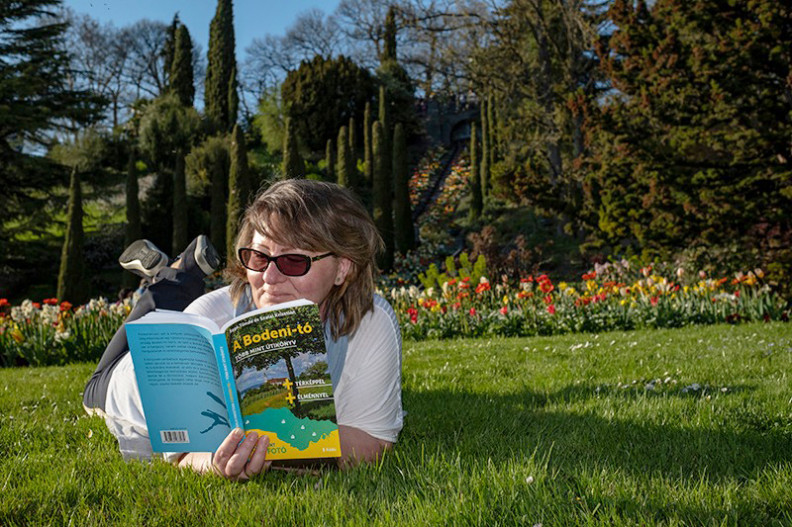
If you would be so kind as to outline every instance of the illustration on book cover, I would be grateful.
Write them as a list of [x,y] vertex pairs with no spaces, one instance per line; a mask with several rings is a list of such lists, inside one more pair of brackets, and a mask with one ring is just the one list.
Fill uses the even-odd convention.
[[301,457],[330,457],[340,455],[337,426],[335,422],[335,408],[322,327],[316,306],[296,306],[291,309],[258,314],[228,328],[226,334],[245,429],[268,435],[270,439],[269,453],[271,458],[289,458],[297,454]]

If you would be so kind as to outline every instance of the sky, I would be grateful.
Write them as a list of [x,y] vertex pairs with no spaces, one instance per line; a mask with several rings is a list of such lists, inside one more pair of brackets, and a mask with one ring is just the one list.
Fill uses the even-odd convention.
[[[80,14],[87,14],[101,22],[112,22],[118,29],[145,18],[170,24],[176,11],[182,23],[186,25],[194,42],[200,43],[204,52],[208,51],[209,26],[217,5],[215,0],[64,0],[63,4]],[[243,60],[246,48],[257,38],[261,38],[268,34],[283,35],[300,13],[317,8],[328,14],[334,11],[340,0],[234,0],[234,20],[237,60]]]

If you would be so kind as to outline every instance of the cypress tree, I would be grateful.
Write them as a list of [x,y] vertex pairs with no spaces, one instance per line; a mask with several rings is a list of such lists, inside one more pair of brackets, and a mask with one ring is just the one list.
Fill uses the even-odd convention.
[[228,167],[227,166],[227,159],[215,159],[210,166],[210,183],[211,187],[210,208],[211,221],[210,226],[210,239],[213,245],[221,250],[226,246],[225,242],[226,224],[226,196]]
[[379,95],[379,113],[378,118],[381,125],[382,131],[381,131],[383,143],[382,144],[383,147],[390,147],[390,113],[388,104],[387,92],[385,86],[380,86]]
[[356,133],[356,125],[354,117],[350,117],[348,127],[348,146],[352,153],[354,158],[358,157],[357,156],[357,147],[356,140],[357,142]]
[[170,70],[170,89],[177,97],[181,104],[188,107],[193,105],[195,92],[194,83],[194,76],[192,62],[192,43],[188,29],[184,25],[180,25],[176,32],[176,39],[172,64]]
[[364,121],[363,125],[364,139],[364,187],[370,191],[372,184],[372,161],[371,128],[372,124],[371,115],[371,102],[366,102],[364,113]]
[[380,59],[381,63],[397,60],[397,48],[396,35],[397,31],[396,27],[395,14],[396,9],[394,5],[390,5],[387,12],[383,32],[383,44],[382,53]]
[[233,72],[236,68],[235,53],[235,40],[233,24],[232,0],[218,0],[215,15],[211,22],[205,88],[205,103],[206,113],[215,129],[224,132],[230,131],[237,117],[231,113],[229,105],[231,100],[229,89],[232,83]]
[[285,125],[282,170],[282,179],[297,178],[305,178],[305,169],[304,162],[299,153],[298,145],[296,136],[292,126],[291,119],[287,119]]
[[354,189],[355,192],[359,192],[361,186],[360,179],[357,167],[357,149],[356,126],[354,117],[350,117],[348,129],[348,142],[347,171],[350,188]]
[[74,167],[71,172],[67,218],[67,228],[62,249],[57,288],[57,298],[62,301],[67,300],[73,303],[82,302],[86,296],[84,275],[84,250],[83,215],[81,185],[78,169]]
[[383,157],[382,162],[382,169],[385,173],[384,176],[388,182],[392,182],[393,178],[391,173],[392,167],[392,153],[391,132],[390,113],[387,92],[384,86],[381,85],[379,95],[379,120],[381,127],[381,154]]
[[[126,209],[126,219],[124,247],[128,247],[133,242],[142,238],[141,218],[139,196],[138,197],[139,189],[137,174],[135,150],[134,146],[131,146],[127,166],[126,193],[125,191]],[[123,285],[127,287],[134,287],[139,281],[138,277],[132,273],[124,271],[123,278]]]
[[390,167],[385,167],[385,161],[391,156],[386,156],[384,150],[383,129],[382,124],[378,121],[373,124],[372,131],[372,155],[374,163],[373,170],[373,219],[376,226],[385,243],[385,250],[380,256],[379,263],[380,269],[389,270],[393,266],[394,251],[392,205],[391,195],[392,191],[392,184],[390,178]]
[[481,163],[480,168],[481,190],[482,198],[489,196],[489,148],[488,148],[490,129],[487,119],[488,115],[487,108],[486,99],[482,99],[480,108],[481,126]]
[[476,123],[471,123],[470,152],[470,179],[471,191],[470,218],[475,221],[480,218],[483,208],[483,200],[481,188],[481,183],[478,171],[478,145]]
[[328,139],[326,145],[325,160],[326,164],[325,175],[325,181],[335,181],[335,159],[332,139]]
[[243,133],[238,124],[234,126],[231,138],[230,169],[229,174],[228,207],[226,237],[228,258],[233,258],[235,251],[235,244],[239,226],[239,222],[252,194],[250,186],[246,147]]
[[172,254],[178,254],[188,245],[188,217],[186,187],[185,164],[184,153],[181,148],[176,151],[175,165],[173,173],[173,219],[172,242]]
[[495,113],[493,107],[494,98],[491,94],[487,99],[487,111],[488,133],[488,137],[489,169],[490,173],[488,179],[491,188],[492,184],[491,173],[495,162],[497,146],[497,139],[498,129],[495,120]]
[[229,79],[228,94],[228,103],[229,125],[232,130],[237,121],[239,101],[237,79],[237,69],[235,64],[234,66]]
[[394,201],[395,249],[403,255],[415,247],[415,241],[409,192],[409,178],[406,137],[402,123],[397,123],[394,129],[393,148],[393,159]]
[[[414,93],[415,89],[412,80],[403,67],[398,63],[397,52],[397,38],[396,9],[395,5],[390,5],[383,25],[383,45],[377,74],[381,85],[385,88],[389,106],[392,112],[387,121],[382,120],[382,113],[379,117],[383,125],[383,131],[388,137],[389,145],[392,140],[392,123],[400,122],[405,126],[405,130],[408,135],[413,135],[419,133],[420,127],[414,108]],[[388,148],[389,155],[392,150]]]
[[168,27],[165,41],[162,52],[163,60],[163,69],[165,74],[166,86],[170,86],[173,64],[175,56],[176,44],[178,30],[181,24],[178,14],[177,12],[173,18],[170,26]]
[[349,152],[348,143],[348,134],[346,126],[342,126],[339,130],[337,140],[337,152],[336,175],[336,180],[339,185],[350,188],[350,180],[348,156]]

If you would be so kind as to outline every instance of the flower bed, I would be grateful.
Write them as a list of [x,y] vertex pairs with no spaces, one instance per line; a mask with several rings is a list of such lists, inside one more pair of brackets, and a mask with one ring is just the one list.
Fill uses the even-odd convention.
[[446,151],[442,146],[428,151],[422,157],[410,178],[409,187],[411,206],[416,207],[429,187],[435,173],[441,169],[441,160]]
[[436,266],[423,276],[425,288],[411,287],[391,288],[386,294],[397,312],[405,337],[414,339],[477,336],[525,336],[649,328],[667,328],[698,324],[731,323],[762,320],[788,320],[788,304],[762,282],[762,270],[740,273],[733,278],[700,276],[694,281],[683,280],[683,272],[673,278],[661,275],[652,267],[633,268],[627,261],[585,273],[577,283],[555,283],[546,275],[525,277],[517,284],[506,282],[492,283],[489,278],[465,265],[457,271],[439,274]]
[[459,155],[454,161],[436,199],[428,208],[425,214],[420,218],[419,227],[430,226],[436,228],[441,227],[445,231],[454,227],[456,214],[460,201],[469,194],[469,161],[466,155]]
[[6,299],[0,299],[0,366],[25,365],[58,365],[72,362],[97,361],[100,357],[110,339],[122,323],[131,309],[129,299],[122,303],[109,304],[105,298],[95,299],[75,309],[70,303],[51,298],[38,303],[26,299],[21,305],[12,307]]
[[[525,336],[651,328],[667,328],[698,324],[733,323],[744,321],[788,321],[790,305],[763,282],[764,273],[758,269],[728,277],[710,277],[703,273],[691,274],[662,265],[636,266],[626,261],[600,266],[586,273],[575,283],[555,282],[548,275],[526,276],[516,284],[504,279],[494,283],[486,274],[486,263],[482,256],[472,263],[464,252],[458,260],[448,257],[442,272],[436,264],[427,265],[427,256],[416,253],[411,270],[411,280],[391,277],[381,282],[382,294],[390,300],[400,321],[404,337],[409,339],[448,338],[475,336]],[[131,300],[111,304],[101,297],[75,309],[67,302],[49,299],[36,303],[26,299],[20,306],[10,306],[6,299],[0,299],[0,365],[51,365],[98,360],[108,342],[131,310]]]

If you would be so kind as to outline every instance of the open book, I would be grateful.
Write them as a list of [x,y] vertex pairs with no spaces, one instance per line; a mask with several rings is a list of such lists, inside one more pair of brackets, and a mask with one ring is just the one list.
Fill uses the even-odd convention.
[[220,328],[210,319],[198,315],[172,311],[156,310],[125,325],[153,451],[158,452],[214,452],[233,428],[238,427],[270,436],[268,460],[337,457],[341,452],[322,324],[317,306],[306,300],[298,300],[242,314]]

